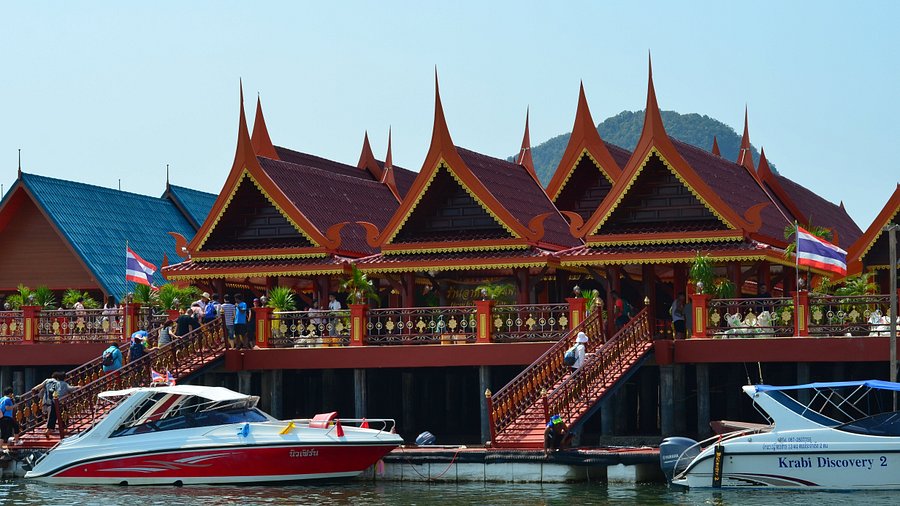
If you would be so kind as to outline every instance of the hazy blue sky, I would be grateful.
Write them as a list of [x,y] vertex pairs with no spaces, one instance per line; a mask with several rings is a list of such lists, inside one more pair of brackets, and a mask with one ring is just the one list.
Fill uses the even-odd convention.
[[389,126],[393,126],[394,163],[418,171],[428,146],[433,112],[433,67],[437,64],[446,114],[455,143],[495,156],[507,156],[519,148],[526,106],[530,105],[534,144],[571,129],[579,81],[583,79],[595,122],[622,111],[644,108],[648,50],[652,50],[657,93],[662,109],[711,115],[740,131],[745,103],[749,104],[751,138],[785,174],[835,202],[842,200],[863,230],[869,225],[900,179],[896,150],[900,104],[898,97],[898,2],[512,2],[321,2],[313,3],[227,2],[5,2],[0,5],[3,26],[0,30],[0,181],[7,189],[15,178],[17,147],[22,149],[24,171],[114,187],[120,177],[125,190],[159,195],[164,187],[166,162],[171,165],[173,183],[218,193],[233,159],[238,111],[238,78],[243,78],[251,122],[256,93],[261,94],[271,136],[277,144],[350,163],[357,161],[364,131],[368,128],[376,155],[383,156]]

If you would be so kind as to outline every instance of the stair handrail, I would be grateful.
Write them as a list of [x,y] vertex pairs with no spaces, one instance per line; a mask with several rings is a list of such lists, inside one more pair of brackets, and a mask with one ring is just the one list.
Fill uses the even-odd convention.
[[[645,307],[594,353],[586,356],[583,366],[568,377],[548,393],[546,401],[549,414],[558,414],[567,422],[570,427],[576,424],[585,411],[597,401],[596,397],[590,394],[600,381],[607,383],[609,374],[618,373],[620,378],[652,345],[653,336],[650,326],[649,309]],[[633,360],[626,364],[622,358]]]
[[499,434],[517,418],[523,414],[540,398],[541,390],[549,388],[563,378],[570,368],[564,364],[563,358],[567,349],[574,345],[578,332],[585,332],[589,337],[585,352],[590,353],[599,348],[605,340],[601,311],[594,311],[564,337],[555,343],[543,354],[490,398],[491,406],[489,413],[493,434]]
[[[91,419],[97,414],[96,405],[98,396],[101,392],[150,385],[150,368],[164,374],[168,371],[177,380],[192,372],[191,366],[203,366],[222,354],[228,346],[223,318],[218,319],[203,325],[181,337],[175,339],[168,345],[150,350],[141,358],[126,364],[121,368],[106,374],[91,382],[78,388],[58,401],[58,415],[61,437],[72,430],[75,420]],[[200,355],[200,362],[193,360],[195,355]]]
[[[31,389],[18,397],[13,409],[13,417],[19,422],[21,434],[46,423],[47,418],[43,411],[43,394]],[[103,375],[102,368],[102,354],[95,358],[66,372],[64,380],[71,385],[78,385],[87,384],[98,379]],[[119,350],[123,353],[123,357],[127,357],[127,351],[131,343],[130,338],[119,345]],[[148,338],[157,338],[161,326],[148,331]]]

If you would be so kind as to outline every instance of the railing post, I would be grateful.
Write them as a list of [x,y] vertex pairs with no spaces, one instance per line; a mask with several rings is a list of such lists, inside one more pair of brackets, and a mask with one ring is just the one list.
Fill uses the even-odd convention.
[[252,309],[255,315],[254,318],[255,318],[254,322],[256,327],[255,332],[255,341],[254,345],[260,348],[268,348],[272,330],[272,307],[260,307]]
[[34,344],[39,334],[39,321],[41,306],[28,305],[21,307],[23,314],[23,344]]
[[492,316],[491,315],[494,304],[494,300],[475,300],[476,312],[476,319],[477,323],[476,334],[476,343],[490,343],[492,330],[491,321]]
[[492,444],[496,439],[496,430],[494,416],[492,397],[492,393],[490,389],[486,389],[485,392],[486,403],[488,412],[489,425],[491,440]]
[[122,341],[127,341],[133,333],[138,330],[139,313],[141,305],[138,303],[130,302],[132,303],[126,303],[124,309],[124,320]]
[[350,346],[365,346],[367,338],[368,310],[369,308],[367,304],[349,304],[350,311],[351,333]]
[[795,312],[794,327],[794,336],[808,336],[809,334],[808,324],[809,308],[809,293],[805,290],[799,290],[794,293]]
[[691,338],[703,338],[707,337],[708,305],[710,298],[710,294],[692,294],[691,299],[693,308],[692,329]]
[[565,298],[569,305],[569,311],[570,329],[574,329],[585,319],[586,313],[586,299],[579,297],[573,298]]

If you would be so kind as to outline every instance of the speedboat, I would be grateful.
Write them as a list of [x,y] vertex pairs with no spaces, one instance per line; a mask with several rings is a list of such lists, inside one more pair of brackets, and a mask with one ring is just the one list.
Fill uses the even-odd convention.
[[[757,409],[770,423],[715,436],[699,443],[687,438],[675,437],[664,440],[660,447],[660,459],[663,470],[672,485],[694,488],[709,487],[854,490],[863,489],[900,489],[900,411],[894,411],[891,397],[900,391],[900,383],[870,380],[782,386],[754,385],[742,387]],[[791,395],[806,390],[809,401],[803,404]]]
[[24,477],[54,483],[151,485],[156,484],[185,484],[247,483],[349,477],[356,476],[401,444],[403,439],[393,432],[394,420],[339,420],[336,413],[323,414],[307,420],[277,420],[256,407],[259,398],[219,387],[179,385],[174,386],[134,388],[100,393],[100,401],[116,404],[108,414],[87,430],[64,439],[32,465]]

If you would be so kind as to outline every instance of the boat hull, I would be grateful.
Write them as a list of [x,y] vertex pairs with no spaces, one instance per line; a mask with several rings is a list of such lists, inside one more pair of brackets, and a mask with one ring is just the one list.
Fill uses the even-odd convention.
[[127,484],[131,485],[251,483],[336,478],[356,476],[395,448],[397,444],[343,444],[302,445],[294,444],[247,446],[214,446],[201,448],[164,450],[106,456],[78,461],[34,478],[45,482],[79,484]]
[[[834,490],[887,489],[900,489],[900,450],[859,451],[772,453],[730,452],[726,445],[721,468],[721,488],[827,489]],[[714,458],[704,451],[691,465],[688,471],[672,481],[673,485],[695,488],[713,488]]]

